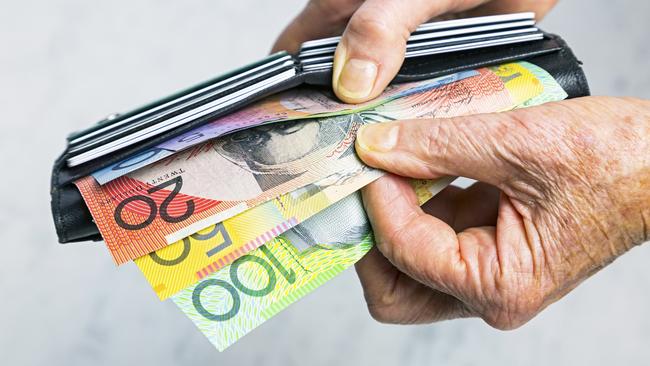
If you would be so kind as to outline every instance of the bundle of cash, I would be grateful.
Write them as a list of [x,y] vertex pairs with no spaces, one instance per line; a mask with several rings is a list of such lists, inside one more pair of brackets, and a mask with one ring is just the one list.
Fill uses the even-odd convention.
[[[379,97],[367,103],[352,105],[341,103],[327,90],[315,88],[297,88],[267,98],[239,111],[218,119],[96,172],[75,182],[97,225],[116,265],[134,261],[160,300],[171,299],[196,325],[218,349],[222,350],[268,319],[355,263],[373,246],[372,230],[364,212],[358,190],[385,174],[363,164],[355,154],[354,143],[357,131],[363,125],[403,119],[440,118],[505,111],[563,99],[568,96],[547,72],[531,63],[516,62],[498,66],[462,72],[433,79],[392,85]],[[421,203],[426,202],[456,178],[448,177],[435,181],[413,180],[413,187]]]

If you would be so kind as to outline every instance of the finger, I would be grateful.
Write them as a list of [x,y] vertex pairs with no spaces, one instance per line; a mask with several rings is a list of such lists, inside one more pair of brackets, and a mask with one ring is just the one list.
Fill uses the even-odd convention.
[[470,315],[461,302],[449,295],[437,291],[418,282],[396,269],[375,247],[356,263],[355,267],[364,291],[364,295],[370,314],[377,320],[384,323],[407,324],[427,323],[461,317],[466,317]]
[[428,201],[422,207],[423,211],[428,214],[436,217],[443,221],[453,228],[457,233],[471,227],[495,226],[498,212],[500,192],[496,187],[480,182],[478,182],[465,189],[462,189],[458,187],[450,186]]
[[448,293],[452,290],[444,284],[455,281],[465,270],[459,254],[455,231],[442,221],[423,212],[419,205],[413,189],[406,179],[393,175],[387,175],[370,184],[362,190],[364,205],[374,231],[377,247],[388,260],[399,269],[415,279],[437,290]]
[[[497,294],[503,291],[503,278],[521,278],[523,282],[519,285],[538,288],[544,266],[544,251],[535,235],[535,228],[531,221],[524,219],[507,196],[501,195],[497,227],[485,227],[471,228],[457,234],[441,221],[422,212],[418,206],[413,190],[405,179],[394,175],[387,175],[367,186],[363,191],[364,203],[374,231],[378,250],[399,270],[422,283],[454,297],[463,303],[470,314],[480,314],[491,324],[507,328],[523,319],[514,319],[513,324],[497,325],[504,320],[492,311],[497,307],[513,305],[500,303],[490,294]],[[535,301],[535,297],[518,299],[524,302]]]
[[297,52],[303,42],[310,40],[341,34],[350,17],[358,8],[363,2],[363,0],[312,0],[305,7],[297,17],[285,28],[276,41],[271,52],[277,52],[283,50],[293,53]]
[[394,77],[402,65],[407,41],[410,34],[422,23],[434,16],[451,11],[465,10],[484,2],[486,0],[468,0],[459,2],[454,0],[415,0],[411,1],[397,0],[367,0],[359,7],[350,20],[335,53],[332,80],[332,86],[337,96],[342,100],[349,103],[357,103],[369,100],[379,95]]
[[[399,270],[422,283],[456,298],[468,306],[469,312],[481,314],[483,309],[471,308],[472,304],[481,304],[482,289],[494,292],[501,273],[501,263],[497,244],[495,227],[475,227],[456,234],[453,229],[440,220],[423,212],[417,204],[415,193],[406,179],[393,175],[383,177],[364,188],[363,193],[364,204],[373,228],[378,249]],[[503,254],[508,256],[508,260],[513,260],[512,255],[516,255],[516,250],[510,249],[513,242],[517,249],[526,244],[520,218],[515,212],[500,224],[504,229],[498,232],[504,243],[501,247]]]
[[368,165],[400,175],[416,178],[433,179],[443,176],[466,176],[502,188],[503,183],[518,177],[525,171],[517,158],[519,154],[535,146],[535,133],[544,133],[526,127],[527,113],[534,114],[534,107],[527,111],[523,110],[501,113],[485,114],[445,119],[427,119],[390,122],[363,126],[358,132],[356,142],[356,150],[360,158]]

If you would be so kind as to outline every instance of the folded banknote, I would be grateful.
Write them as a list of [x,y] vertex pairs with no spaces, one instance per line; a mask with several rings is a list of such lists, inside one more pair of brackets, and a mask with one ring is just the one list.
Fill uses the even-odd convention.
[[[303,189],[283,196],[282,200],[277,199],[263,204],[166,247],[150,254],[136,259],[136,263],[160,298],[164,299],[232,262],[247,251],[258,247],[272,237],[276,236],[296,225],[335,201],[336,199],[319,199],[303,193],[308,191]],[[463,96],[458,91],[462,84],[439,89],[437,94],[421,92],[412,94],[410,98],[395,100],[377,107],[373,110],[359,113],[367,119],[381,117],[390,119],[405,118],[419,118],[433,110],[431,101],[441,100],[440,96],[454,93],[458,96]],[[510,94],[519,102],[541,92],[539,81],[549,79],[554,82],[543,70],[536,69],[530,64],[502,65],[498,71],[499,78],[512,82],[519,78],[512,78],[513,74],[527,75],[528,79],[522,85],[526,88],[510,87]],[[325,192],[335,189],[339,193],[328,197],[341,197],[353,192],[378,177],[379,172],[374,172],[361,164],[353,174],[347,174],[344,180],[346,184],[340,185],[342,177],[339,173],[314,186],[328,185]],[[558,88],[556,83],[546,88],[549,94]],[[535,69],[535,79],[524,71]],[[420,100],[428,100],[427,107],[419,106]],[[506,106],[495,102],[491,107]],[[307,204],[306,199],[318,204]],[[296,200],[289,197],[301,197]],[[303,213],[300,217],[297,212]]]
[[507,69],[496,70],[484,69],[469,71],[418,83],[406,92],[397,93],[400,97],[358,112],[332,116],[280,123],[252,128],[204,143],[107,183],[101,186],[90,176],[76,182],[116,262],[120,264],[167,246],[211,225],[218,223],[265,202],[334,174],[344,175],[359,171],[364,166],[353,153],[353,142],[358,128],[364,124],[407,118],[437,118],[507,110],[541,93],[541,83],[525,65],[514,63]]

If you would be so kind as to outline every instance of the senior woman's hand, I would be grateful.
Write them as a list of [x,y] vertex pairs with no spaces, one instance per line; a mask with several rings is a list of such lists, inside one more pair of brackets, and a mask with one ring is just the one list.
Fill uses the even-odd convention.
[[[477,316],[501,330],[518,327],[629,249],[650,239],[650,101],[601,97],[567,101],[509,112],[448,119],[401,121],[362,127],[355,146],[360,157],[368,164],[391,173],[363,189],[364,203],[375,233],[377,246],[356,265],[370,312],[379,321],[394,323],[423,323],[459,317]],[[307,40],[344,33],[334,59],[333,88],[340,100],[353,103],[371,99],[380,94],[401,66],[408,36],[419,24],[433,18],[527,11],[534,11],[540,19],[557,1],[553,0],[312,0],[282,34],[273,49],[294,51]],[[467,189],[448,187],[421,208],[406,177],[433,179],[447,175],[461,175],[481,181]]]
[[440,17],[468,16],[525,11],[535,11],[538,18],[543,17],[558,0],[364,0],[311,0],[304,9],[289,25],[280,36],[273,48],[274,51],[283,50],[295,52],[304,41],[340,34],[345,29],[335,54],[332,85],[335,93],[342,100],[349,103],[359,103],[373,98],[380,94],[397,73],[403,61],[406,43],[411,32],[421,24],[433,18]]
[[[505,113],[478,115],[458,118],[403,121],[364,126],[357,135],[356,150],[368,165],[394,173],[381,178],[363,190],[364,203],[374,230],[377,246],[356,265],[371,315],[380,321],[394,323],[423,323],[458,317],[478,316],[496,328],[507,329],[518,327],[594,273],[634,246],[650,239],[650,102],[633,99],[592,97],[554,103]],[[432,179],[448,175],[466,176],[483,182],[464,190],[450,187],[420,209],[407,177]]]

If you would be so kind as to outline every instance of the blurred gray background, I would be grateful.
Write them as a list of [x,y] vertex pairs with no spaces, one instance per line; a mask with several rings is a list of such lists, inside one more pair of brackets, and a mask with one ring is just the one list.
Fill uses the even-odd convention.
[[[368,315],[354,270],[349,270],[248,335],[225,352],[219,354],[186,317],[169,301],[161,303],[132,263],[116,269],[103,244],[58,245],[50,218],[48,189],[51,163],[64,148],[64,136],[115,111],[122,111],[264,56],[282,27],[300,10],[305,0],[161,1],[2,0],[0,4],[0,173],[0,365],[193,365],[261,364],[270,365],[332,364],[469,365],[565,365],[648,364],[650,357],[650,246],[637,248],[594,277],[518,331],[504,332],[492,330],[480,320],[462,320],[427,326],[390,326],[377,324]],[[650,97],[649,1],[563,0],[543,23],[545,29],[564,35],[583,62],[594,94]]]

